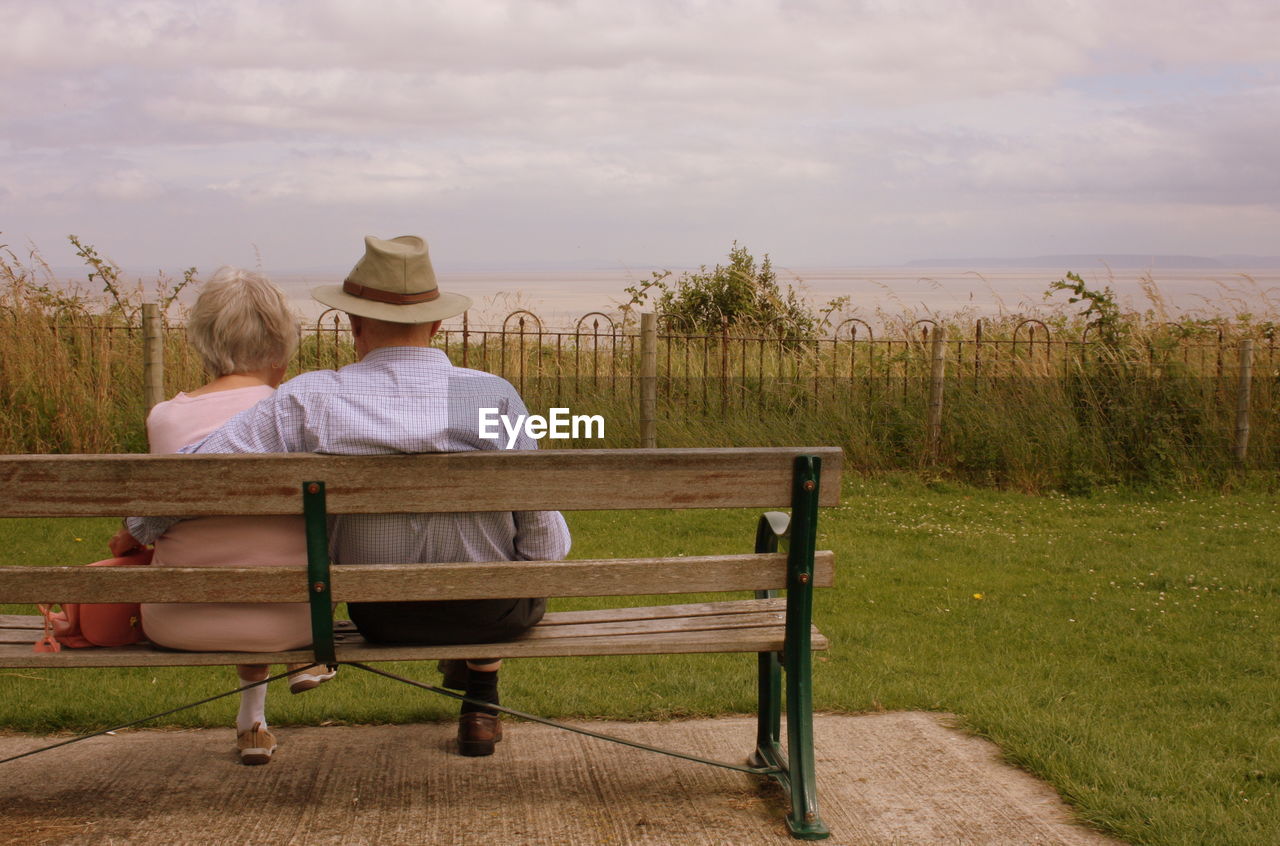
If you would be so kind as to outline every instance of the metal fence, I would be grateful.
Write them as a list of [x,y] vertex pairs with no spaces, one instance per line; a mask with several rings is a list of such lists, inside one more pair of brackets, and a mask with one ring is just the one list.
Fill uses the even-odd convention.
[[[795,339],[782,325],[746,333],[725,328],[714,334],[693,332],[676,317],[658,315],[659,376],[665,384],[708,407],[740,405],[749,386],[767,379],[805,388],[815,398],[854,388],[910,391],[914,383],[931,370],[934,345],[942,334],[948,379],[972,382],[1009,377],[1058,377],[1107,358],[1136,374],[1189,376],[1236,384],[1242,341],[1252,341],[1253,371],[1259,380],[1276,379],[1280,363],[1275,332],[1269,327],[1187,327],[1177,324],[1157,325],[1119,349],[1106,346],[1089,327],[1073,334],[1057,333],[1039,318],[1004,324],[994,333],[990,323],[978,319],[965,336],[928,318],[879,332],[858,317],[841,321],[825,338]],[[546,386],[589,385],[592,393],[635,394],[640,354],[640,331],[635,321],[624,324],[603,312],[588,312],[567,328],[550,328],[534,313],[517,309],[496,326],[471,327],[466,315],[443,326],[436,341],[458,365],[492,372],[509,380],[521,391],[540,391]],[[339,366],[355,359],[349,331],[338,312],[328,312],[304,333],[312,342],[306,358],[309,366]]]
[[[961,417],[962,407],[986,404],[1010,416],[1033,406],[1038,414],[1089,417],[1085,403],[1098,406],[1091,425],[1118,428],[1116,408],[1128,393],[1152,415],[1197,413],[1199,433],[1176,435],[1187,448],[1254,457],[1263,467],[1280,460],[1280,362],[1274,329],[1268,325],[1145,325],[1118,345],[1092,327],[1056,326],[1039,319],[977,321],[967,326],[919,320],[885,328],[854,317],[840,321],[822,338],[795,338],[781,324],[744,332],[723,325],[717,333],[698,332],[671,315],[658,315],[649,350],[634,315],[629,319],[593,311],[564,326],[551,327],[529,310],[516,310],[494,325],[473,325],[468,314],[445,323],[436,341],[456,365],[492,372],[510,381],[534,410],[577,405],[592,413],[602,408],[636,436],[624,443],[644,444],[642,400],[646,383],[652,388],[659,423],[714,426],[769,418],[775,430],[780,420],[818,417],[833,423],[828,443],[853,436],[833,424],[858,414],[880,429],[910,422],[921,435],[911,449],[921,456],[935,455],[949,432],[980,425]],[[183,326],[145,317],[131,325],[112,325],[88,315],[60,315],[55,332],[117,349],[112,355],[142,361],[147,404],[201,383],[201,366],[183,338]],[[345,317],[330,311],[305,329],[296,364],[298,370],[339,367],[356,359]],[[641,370],[647,350],[653,371]]]
[[[1081,332],[1057,332],[1039,318],[1001,324],[998,334],[981,318],[962,336],[956,326],[943,327],[931,318],[879,330],[857,317],[841,321],[825,337],[796,339],[782,326],[753,331],[694,332],[673,316],[658,315],[659,375],[670,382],[706,382],[708,400],[728,401],[717,386],[766,378],[811,385],[814,396],[850,382],[891,388],[927,369],[938,330],[945,328],[945,354],[950,378],[972,380],[1008,376],[1059,376],[1082,363],[1121,353],[1131,370],[1157,375],[1168,372],[1234,382],[1242,341],[1252,341],[1254,373],[1261,379],[1278,378],[1280,359],[1275,328],[1221,325],[1193,328],[1171,323],[1152,327],[1121,350],[1108,350],[1088,326]],[[436,342],[457,364],[501,375],[522,390],[559,379],[584,379],[596,391],[633,393],[640,351],[640,326],[597,311],[585,314],[570,326],[550,328],[533,312],[519,309],[508,314],[499,325],[472,326],[466,314],[443,325]],[[342,366],[355,360],[350,330],[340,313],[331,310],[303,329],[302,369]],[[58,331],[109,337],[116,343],[140,343],[146,334],[145,319],[131,325],[72,318],[58,323]],[[170,357],[181,342],[183,324],[161,323]]]

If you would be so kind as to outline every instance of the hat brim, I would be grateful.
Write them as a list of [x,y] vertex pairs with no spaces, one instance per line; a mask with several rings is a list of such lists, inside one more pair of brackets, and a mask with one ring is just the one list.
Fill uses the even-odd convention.
[[388,322],[411,324],[429,323],[460,315],[471,307],[472,301],[468,296],[454,293],[441,292],[437,298],[428,302],[409,305],[395,305],[352,296],[344,291],[341,285],[319,287],[312,290],[311,295],[313,299],[325,305],[342,311],[346,313]]

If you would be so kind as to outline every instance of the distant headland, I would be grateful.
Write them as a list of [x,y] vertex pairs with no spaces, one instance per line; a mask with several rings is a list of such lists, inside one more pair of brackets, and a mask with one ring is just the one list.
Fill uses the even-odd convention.
[[1093,269],[1100,265],[1118,269],[1222,269],[1245,268],[1280,268],[1280,256],[1234,255],[1222,255],[1210,257],[1182,255],[1118,254],[1085,254],[1046,255],[1025,257],[934,258],[905,262],[905,267],[921,267],[1026,268],[1059,267],[1076,270]]

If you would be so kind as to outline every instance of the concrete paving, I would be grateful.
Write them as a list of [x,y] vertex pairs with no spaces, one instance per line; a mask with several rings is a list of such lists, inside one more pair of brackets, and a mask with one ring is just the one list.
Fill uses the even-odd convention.
[[[735,844],[789,844],[782,796],[770,780],[669,758],[509,719],[506,739],[492,758],[466,759],[454,753],[453,725],[430,725],[278,728],[279,749],[270,765],[248,768],[237,761],[232,730],[124,731],[0,766],[0,842],[28,844]],[[815,727],[821,810],[835,844],[1059,844],[1070,846],[1116,843],[1073,821],[1052,789],[1002,761],[995,746],[949,728],[944,714],[890,713],[864,716],[819,715]],[[754,744],[753,720],[734,718],[656,723],[586,723],[585,727],[739,763]],[[0,735],[0,758],[37,747],[51,739]]]

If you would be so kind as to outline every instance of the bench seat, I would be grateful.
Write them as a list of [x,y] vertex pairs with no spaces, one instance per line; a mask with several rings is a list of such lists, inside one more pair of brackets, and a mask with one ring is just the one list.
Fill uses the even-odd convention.
[[[336,651],[339,662],[369,662],[474,657],[559,657],[605,655],[780,651],[784,645],[785,599],[771,599],[557,612],[548,613],[539,625],[515,640],[496,644],[432,646],[368,644],[347,620],[335,622]],[[170,651],[141,644],[110,648],[64,649],[57,653],[35,653],[31,645],[43,634],[40,616],[0,615],[0,667],[18,668],[233,665],[247,663],[304,663],[313,660],[309,649],[278,653],[230,653]],[[828,640],[813,626],[811,645],[815,651],[828,648]]]

